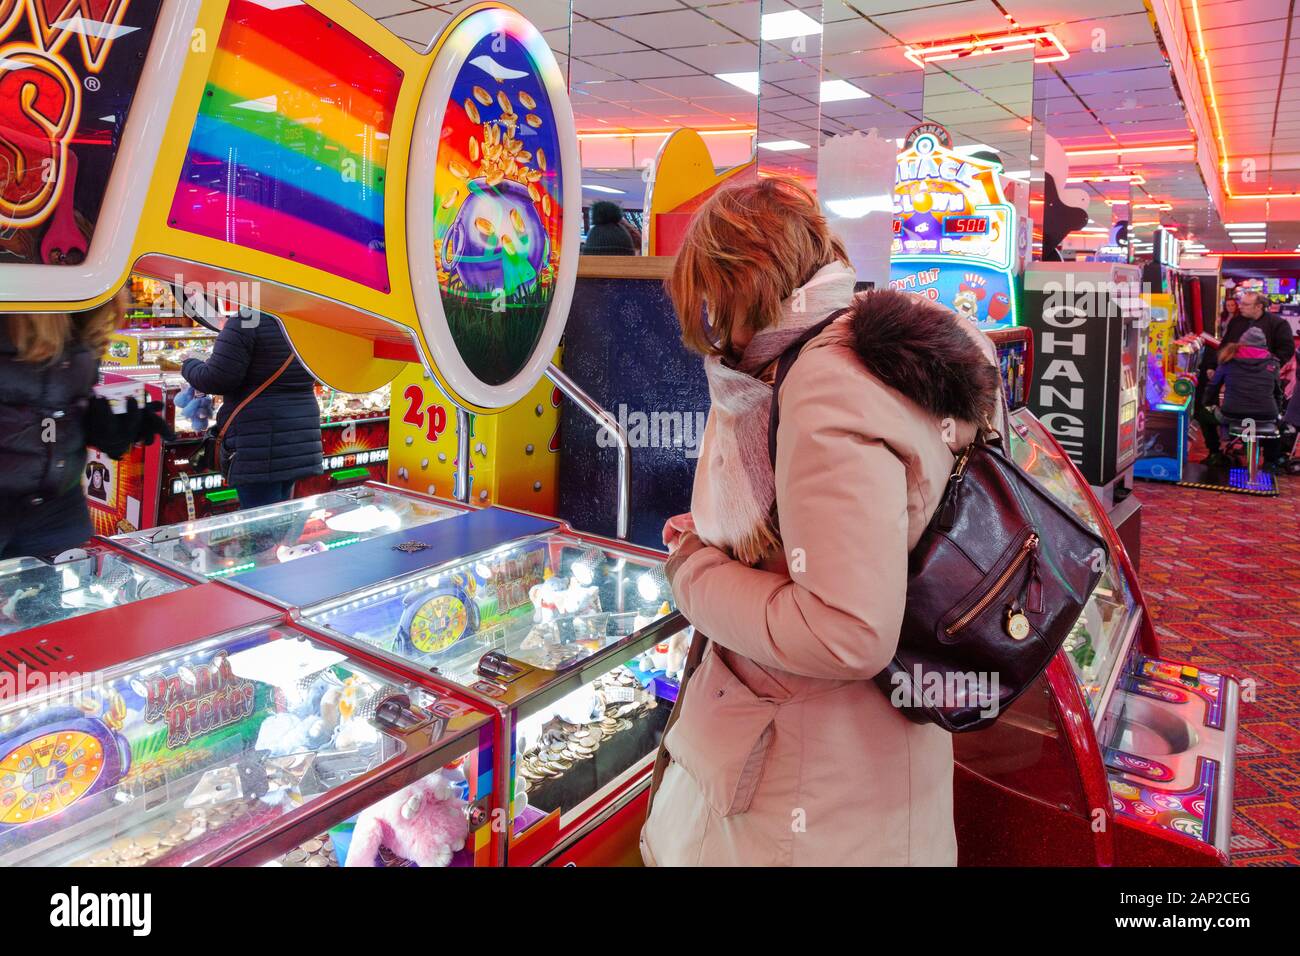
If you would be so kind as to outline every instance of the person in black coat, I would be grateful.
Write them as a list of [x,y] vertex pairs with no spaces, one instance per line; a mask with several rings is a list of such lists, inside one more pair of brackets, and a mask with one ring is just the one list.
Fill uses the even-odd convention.
[[100,357],[125,303],[117,298],[87,312],[0,315],[0,559],[19,557],[49,557],[85,542],[93,533],[81,479],[87,468],[87,446],[94,446],[112,458],[120,458],[136,441],[151,442],[156,436],[170,434],[154,403],[141,407],[129,398],[125,410],[116,414],[107,400],[94,395]]
[[582,247],[582,254],[587,255],[618,256],[632,256],[638,252],[628,231],[621,225],[622,212],[617,204],[607,201],[598,201],[592,205],[590,212],[592,226]]
[[230,485],[236,489],[241,507],[250,508],[290,499],[296,480],[322,472],[322,447],[320,417],[313,376],[294,356],[289,342],[276,319],[256,312],[250,317],[237,316],[228,320],[217,337],[212,354],[206,361],[190,358],[181,366],[181,374],[196,391],[224,397],[214,427],[219,431],[240,404],[289,360],[285,370],[237,414],[224,437],[222,453]]
[[1261,293],[1252,291],[1245,294],[1239,299],[1240,313],[1229,319],[1224,329],[1220,344],[1220,349],[1232,343],[1240,341],[1248,329],[1257,328],[1263,333],[1268,349],[1277,360],[1279,367],[1285,366],[1295,353],[1294,335],[1290,323],[1286,320],[1268,311],[1268,299]]

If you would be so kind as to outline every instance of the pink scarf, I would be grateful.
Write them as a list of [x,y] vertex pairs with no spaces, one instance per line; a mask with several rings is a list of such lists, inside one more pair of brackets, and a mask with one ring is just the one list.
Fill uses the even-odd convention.
[[805,329],[851,303],[856,276],[850,268],[837,262],[823,267],[785,302],[779,324],[755,333],[736,369],[714,356],[704,360],[712,403],[695,476],[691,509],[698,535],[705,543],[725,550],[738,560],[754,565],[780,544],[774,521],[775,483],[768,450],[768,432],[772,387],[755,377],[784,351]]

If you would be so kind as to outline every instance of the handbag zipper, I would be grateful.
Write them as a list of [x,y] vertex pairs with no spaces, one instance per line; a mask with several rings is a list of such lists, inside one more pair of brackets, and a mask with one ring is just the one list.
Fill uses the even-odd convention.
[[955,633],[963,628],[982,613],[994,600],[1012,577],[1036,551],[1039,543],[1039,536],[1032,532],[1022,545],[1019,552],[1012,562],[1001,574],[981,599],[957,620],[945,628],[946,635],[951,637]]

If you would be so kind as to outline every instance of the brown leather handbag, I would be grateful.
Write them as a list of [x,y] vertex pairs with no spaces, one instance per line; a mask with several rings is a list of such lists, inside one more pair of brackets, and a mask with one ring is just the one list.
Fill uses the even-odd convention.
[[[890,700],[916,722],[933,722],[953,733],[985,728],[1041,674],[1069,634],[1110,559],[1107,542],[1026,473],[1009,456],[1003,437],[987,425],[958,456],[937,510],[909,557],[906,604],[897,654],[875,681]],[[806,331],[779,359],[773,390],[768,451],[775,470],[780,386],[803,347],[837,317],[837,313]],[[868,370],[889,386],[891,374],[884,355],[879,363],[864,357]],[[1007,400],[999,387],[1004,413]]]

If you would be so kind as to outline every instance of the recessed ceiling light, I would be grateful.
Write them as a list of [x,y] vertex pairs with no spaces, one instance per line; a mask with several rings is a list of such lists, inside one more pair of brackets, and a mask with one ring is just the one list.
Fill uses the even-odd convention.
[[870,98],[871,94],[844,80],[831,80],[821,82],[820,96],[822,103],[859,99]]
[[1265,244],[1268,240],[1264,238],[1245,238],[1233,237],[1232,240],[1235,244]]
[[1262,229],[1267,227],[1267,223],[1260,222],[1258,223],[1225,223],[1224,228],[1228,230],[1253,229]]
[[624,194],[625,191],[596,184],[584,183],[582,188],[597,192],[613,194]]
[[739,88],[751,94],[758,95],[760,86],[759,72],[714,73],[716,78]]
[[761,39],[768,41],[819,34],[823,32],[822,24],[801,11],[792,10],[762,15],[761,20]]
[[764,143],[759,143],[758,147],[773,151],[791,151],[811,148],[808,144],[792,140],[780,140]]
[[1267,233],[1263,231],[1240,231],[1238,232],[1233,232],[1229,237],[1230,239],[1249,238],[1257,238],[1266,237]]

